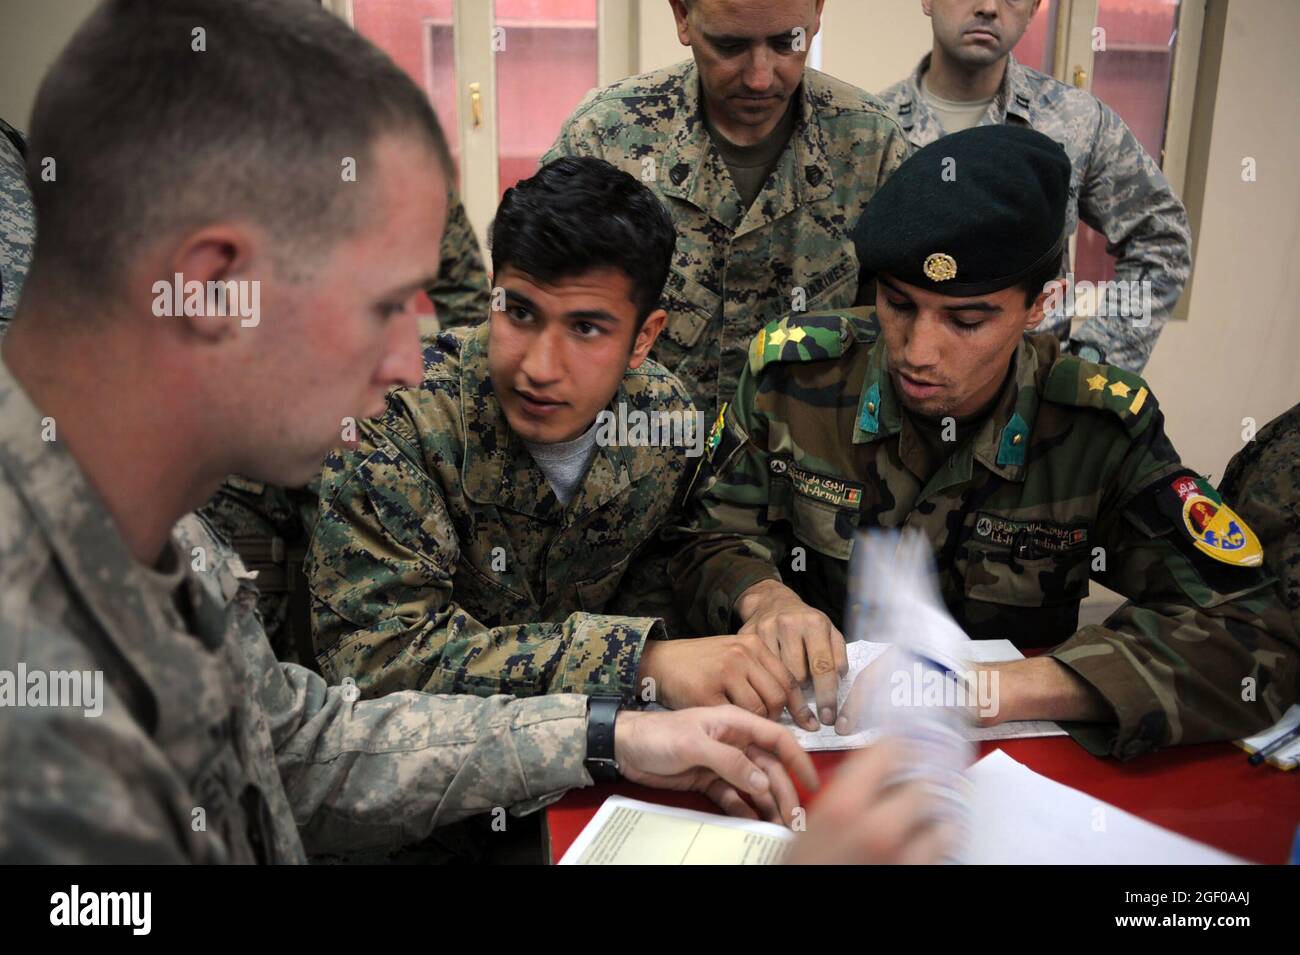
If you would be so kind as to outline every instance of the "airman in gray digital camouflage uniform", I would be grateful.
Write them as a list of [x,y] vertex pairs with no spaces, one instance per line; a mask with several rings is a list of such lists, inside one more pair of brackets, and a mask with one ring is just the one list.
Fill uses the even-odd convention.
[[[1191,269],[1190,231],[1185,209],[1158,166],[1117,113],[1095,96],[1021,64],[1011,53],[1039,5],[1037,0],[1006,4],[992,0],[934,0],[921,4],[933,21],[934,47],[911,75],[878,95],[897,116],[912,146],[917,149],[974,124],[1009,124],[1034,128],[1062,144],[1073,165],[1065,232],[1072,236],[1081,220],[1107,237],[1107,251],[1116,258],[1115,281],[1150,282],[1150,315],[1139,310],[1140,299],[1130,299],[1129,314],[1098,315],[1087,319],[1072,335],[1070,317],[1063,306],[1049,313],[1041,331],[1055,333],[1073,354],[1139,374],[1145,367],[1156,341],[1183,290]],[[1062,273],[1069,271],[1068,252],[1063,258]]]

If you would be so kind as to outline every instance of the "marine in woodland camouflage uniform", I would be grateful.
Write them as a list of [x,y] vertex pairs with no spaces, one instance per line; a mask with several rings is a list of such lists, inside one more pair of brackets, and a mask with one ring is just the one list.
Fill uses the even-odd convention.
[[1264,564],[1270,574],[1277,578],[1279,594],[1300,632],[1300,405],[1296,405],[1264,426],[1229,463],[1219,487],[1221,495],[1249,524],[1264,544]]
[[[561,691],[633,697],[644,641],[666,635],[661,619],[620,615],[623,600],[636,601],[644,590],[633,578],[652,565],[640,558],[670,513],[686,474],[686,448],[669,446],[600,446],[574,498],[563,507],[527,449],[509,427],[487,371],[489,324],[443,333],[425,352],[425,380],[419,388],[391,392],[385,416],[362,425],[358,449],[330,454],[322,476],[320,513],[307,564],[318,659],[323,673],[333,681],[352,676],[366,696],[413,688],[440,693],[507,693],[524,696]],[[674,413],[694,419],[692,406],[679,381],[651,360],[626,373],[609,409]]]
[[14,313],[30,260],[35,239],[35,218],[30,190],[27,184],[24,158],[25,140],[17,130],[0,119],[0,337],[4,334]]
[[752,205],[745,209],[702,115],[699,72],[693,60],[628,79],[589,94],[570,116],[542,163],[564,155],[598,156],[643,181],[665,202],[679,235],[663,302],[670,318],[651,355],[684,381],[697,405],[709,419],[734,391],[750,340],[761,327],[793,310],[851,306],[857,292],[858,264],[850,233],[867,201],[906,155],[907,143],[895,121],[870,94],[810,68],[794,98],[799,118],[777,165]]
[[[941,594],[955,619],[975,638],[1007,638],[1024,647],[1054,646],[1050,656],[1088,683],[1113,711],[1114,724],[1086,724],[1073,730],[1085,744],[1127,758],[1162,745],[1239,737],[1274,723],[1294,698],[1300,640],[1262,570],[1233,558],[1259,546],[1203,480],[1185,468],[1167,437],[1157,402],[1139,376],[1063,354],[1055,336],[1037,333],[1019,339],[1000,391],[951,447],[936,446],[897,392],[877,314],[863,309],[789,317],[766,327],[754,340],[735,400],[717,423],[706,459],[694,479],[693,516],[673,567],[682,603],[695,611],[694,627],[710,633],[732,628],[735,601],[758,580],[780,579],[808,604],[842,623],[850,550],[858,527],[913,528],[926,534],[935,550]],[[913,156],[877,196],[864,221],[874,244],[870,265],[878,275],[965,300],[1034,279],[1034,270],[1055,260],[1069,172],[1066,157],[1044,136],[1003,126],[971,128]],[[1131,600],[1100,625],[1078,628],[1078,606],[1092,578]],[[1190,520],[1183,504],[1194,500],[1207,517],[1222,509],[1229,523],[1218,541]],[[959,181],[934,188],[946,153],[959,156]],[[893,228],[900,208],[912,207],[917,218],[910,234]],[[990,248],[988,235],[1012,236],[1002,248]],[[899,330],[918,317],[894,316]]]
[[6,597],[0,612],[0,667],[10,672],[102,671],[102,714],[51,706],[6,706],[0,742],[0,859],[57,862],[302,862],[307,853],[395,846],[422,838],[436,827],[500,805],[529,810],[592,780],[582,764],[586,753],[586,698],[557,695],[528,700],[395,694],[367,703],[300,666],[276,663],[254,612],[256,594],[238,558],[194,516],[175,530],[167,574],[136,563],[76,462],[60,443],[42,441],[41,415],[0,362],[0,523],[8,530],[0,554]]
[[[303,562],[317,514],[319,478],[305,488],[284,488],[232,475],[200,512],[229,540],[256,577],[259,592],[258,609],[277,659],[314,665]],[[436,322],[446,326],[471,324],[482,321],[488,313],[490,295],[482,256],[476,236],[458,196],[452,193],[442,244],[438,280],[427,292],[436,309]]]
[[[1043,133],[1064,146],[1073,168],[1065,231],[1073,236],[1080,219],[1106,237],[1108,253],[1116,257],[1115,278],[1119,281],[1150,281],[1152,313],[1144,325],[1122,316],[1090,317],[1071,335],[1069,318],[1062,309],[1044,323],[1041,330],[1054,333],[1075,352],[1090,346],[1097,354],[1081,353],[1140,374],[1189,277],[1191,266],[1190,231],[1185,208],[1155,162],[1115,111],[1090,94],[1023,65],[1009,53],[1002,86],[980,123],[1023,125]],[[919,85],[931,61],[928,53],[912,75],[879,94],[886,106],[896,114],[913,148],[922,148],[946,134]],[[1062,272],[1069,272],[1068,251],[1063,260]]]

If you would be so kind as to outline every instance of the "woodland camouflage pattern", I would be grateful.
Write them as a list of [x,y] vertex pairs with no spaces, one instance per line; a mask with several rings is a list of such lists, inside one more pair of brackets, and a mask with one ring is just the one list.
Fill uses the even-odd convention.
[[0,128],[0,338],[4,334],[14,313],[31,258],[35,237],[35,214],[30,190],[27,184],[24,159],[5,133]]
[[[1071,337],[1070,319],[1063,314],[1047,317],[1040,330],[1097,348],[1107,363],[1139,374],[1146,365],[1158,336],[1180,296],[1191,269],[1190,233],[1186,211],[1158,166],[1116,112],[1089,93],[1027,67],[1009,54],[1003,84],[980,124],[1006,123],[1029,126],[1063,145],[1073,167],[1065,233],[1072,236],[1080,219],[1106,237],[1108,253],[1116,257],[1115,278],[1121,281],[1149,280],[1152,284],[1152,317],[1144,328],[1125,318],[1088,318]],[[945,135],[938,119],[921,94],[920,81],[931,60],[928,53],[911,76],[880,93],[881,100],[896,114],[914,149],[929,145]],[[1069,271],[1068,250],[1061,272]]]
[[1264,545],[1264,557],[1266,570],[1278,579],[1279,595],[1300,632],[1300,407],[1299,403],[1263,427],[1229,463],[1219,489],[1224,498],[1251,527]]
[[[687,473],[686,447],[599,447],[583,483],[568,506],[561,507],[548,482],[508,423],[487,375],[488,323],[442,334],[425,352],[425,379],[420,387],[391,392],[386,415],[362,426],[360,448],[328,457],[321,486],[321,510],[307,562],[318,663],[331,680],[353,677],[366,696],[413,688],[448,693],[535,695],[560,691],[633,697],[644,640],[666,635],[658,616],[619,616],[628,594],[654,602],[643,579],[659,568],[641,556],[667,520]],[[682,384],[652,361],[625,375],[610,408],[693,413]],[[670,600],[665,577],[660,603]]]
[[761,327],[793,310],[852,306],[857,291],[858,265],[850,234],[867,201],[907,154],[907,143],[896,121],[866,92],[809,68],[794,101],[801,115],[772,175],[747,211],[701,116],[698,72],[692,60],[668,68],[634,77],[589,94],[575,110],[541,163],[566,155],[599,157],[645,182],[664,202],[672,216],[678,237],[663,301],[669,320],[650,354],[684,381],[697,405],[709,420],[734,391],[750,340]]
[[7,588],[0,610],[0,669],[102,671],[103,711],[96,717],[71,708],[24,706],[6,710],[0,734],[0,861],[56,863],[303,862],[307,852],[337,852],[412,843],[436,827],[503,805],[525,813],[592,779],[583,767],[586,746],[586,699],[578,695],[527,700],[394,694],[377,701],[357,702],[353,688],[333,687],[303,667],[276,662],[253,610],[256,596],[238,559],[193,514],[178,524],[168,554],[180,584],[168,594],[130,554],[106,510],[63,445],[41,439],[41,415],[0,362],[0,570]]
[[[277,659],[312,665],[309,617],[302,564],[317,514],[319,477],[304,488],[285,488],[232,475],[200,512],[230,541],[243,558],[248,568],[257,574],[258,609]],[[437,316],[432,334],[421,333],[428,345],[439,323],[445,327],[478,323],[488,315],[491,295],[477,239],[458,195],[451,194],[437,283],[426,291],[435,306]]]
[[[1014,372],[992,412],[922,487],[919,440],[896,399],[873,311],[797,316],[768,326],[753,344],[750,360],[716,443],[694,480],[693,516],[673,568],[681,602],[695,610],[692,626],[711,633],[732,630],[732,605],[758,579],[781,578],[809,603],[841,621],[852,537],[859,525],[917,529],[928,535],[937,557],[940,590],[950,611],[974,638],[1007,638],[1024,647],[1058,644],[1051,654],[1092,684],[1115,710],[1118,726],[1106,728],[1108,751],[1124,759],[1161,745],[1240,737],[1274,723],[1295,697],[1298,638],[1263,573],[1218,562],[1193,548],[1187,535],[1156,507],[1156,494],[1186,471],[1166,436],[1157,402],[1137,375],[1061,354],[1053,335],[1028,336],[1017,348]],[[1131,599],[1100,626],[1077,627],[1078,602],[1087,594],[1089,577]],[[1242,702],[1245,677],[1257,680],[1256,701]],[[806,570],[794,570],[795,546],[806,552]]]

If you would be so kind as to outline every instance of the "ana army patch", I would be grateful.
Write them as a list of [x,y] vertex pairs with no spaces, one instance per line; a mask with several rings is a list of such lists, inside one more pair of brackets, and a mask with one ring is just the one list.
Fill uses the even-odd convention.
[[857,507],[861,504],[863,484],[821,474],[801,468],[782,458],[775,458],[770,461],[770,468],[775,475],[787,477],[791,482],[796,493],[836,507]]
[[1235,566],[1256,567],[1262,565],[1263,551],[1258,538],[1243,520],[1224,503],[1220,495],[1202,478],[1184,474],[1173,479],[1157,496],[1158,506],[1188,537],[1197,549],[1218,561]]

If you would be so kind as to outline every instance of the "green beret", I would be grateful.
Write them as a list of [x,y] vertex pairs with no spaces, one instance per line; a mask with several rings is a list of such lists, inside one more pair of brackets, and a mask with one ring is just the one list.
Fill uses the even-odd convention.
[[1065,240],[1064,228],[1072,166],[1061,144],[1027,127],[985,124],[946,136],[912,154],[874,194],[856,227],[853,236],[863,277],[884,273],[909,284],[941,294],[959,297],[976,296],[1012,287],[1062,257]]

